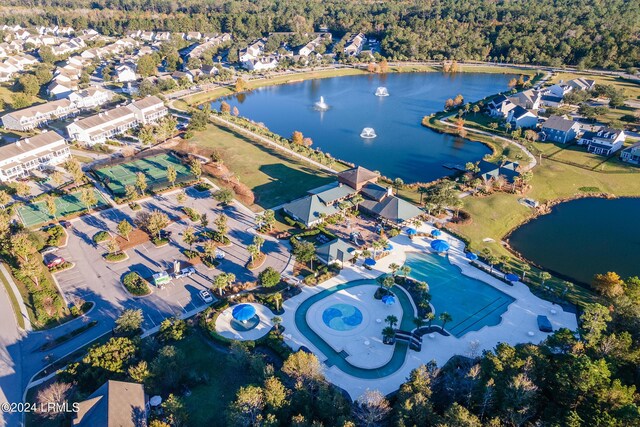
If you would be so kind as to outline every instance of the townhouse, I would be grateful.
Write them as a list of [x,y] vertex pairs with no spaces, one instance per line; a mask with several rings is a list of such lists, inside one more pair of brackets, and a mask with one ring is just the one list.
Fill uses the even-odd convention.
[[49,121],[68,117],[77,113],[78,109],[75,104],[68,99],[61,99],[29,107],[24,109],[13,111],[2,116],[2,124],[7,129],[22,131],[27,131],[47,124]]
[[40,170],[65,162],[70,156],[70,150],[63,137],[57,133],[52,131],[48,131],[35,136],[24,138],[16,142],[6,145],[0,146],[0,181],[5,182],[21,177],[27,176],[34,170]]
[[588,131],[583,134],[577,142],[581,145],[587,145],[587,151],[595,154],[608,156],[621,149],[626,138],[624,131],[603,127],[595,131]]

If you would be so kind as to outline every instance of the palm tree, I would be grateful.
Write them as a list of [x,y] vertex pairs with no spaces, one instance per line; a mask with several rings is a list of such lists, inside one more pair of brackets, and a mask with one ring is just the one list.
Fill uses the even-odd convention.
[[217,276],[216,276],[212,284],[214,288],[218,290],[220,296],[224,295],[223,294],[223,290],[226,288],[227,284],[227,280],[226,275],[227,274],[223,273]]
[[251,258],[251,262],[254,262],[256,258],[259,254],[260,252],[258,248],[255,244],[252,244],[247,246],[247,250],[249,253]]
[[274,316],[271,320],[274,325],[275,329],[279,332],[279,327],[282,321],[282,318],[278,316]]
[[425,325],[425,321],[424,319],[419,317],[415,317],[413,320],[413,322],[417,329],[419,329]]
[[427,322],[429,328],[431,328],[432,324],[432,322],[435,318],[435,314],[432,312],[430,312],[426,314],[425,319]]
[[273,298],[276,305],[276,311],[280,311],[280,304],[281,304],[283,299],[282,294],[278,292],[273,295]]
[[527,273],[528,272],[532,269],[531,268],[528,264],[524,263],[526,264],[522,264],[520,268],[522,272],[522,280],[524,281],[525,278]]
[[382,331],[383,338],[383,342],[388,343],[392,342],[393,339],[395,335],[395,330],[391,327],[385,327]]
[[403,265],[400,269],[401,273],[402,273],[405,280],[406,280],[407,276],[409,275],[411,271],[411,267],[410,267],[407,265]]
[[440,314],[439,319],[442,323],[441,329],[444,333],[446,323],[447,323],[453,320],[452,316],[448,313],[446,312],[444,312]]
[[389,276],[385,277],[382,283],[384,288],[388,291],[395,285],[395,281],[393,276]]
[[397,272],[400,268],[400,265],[399,265],[395,263],[391,263],[389,266],[389,268],[391,271],[393,276],[395,276]]
[[385,318],[385,322],[389,324],[390,325],[388,326],[392,328],[396,326],[398,322],[398,318],[394,315],[389,315]]
[[364,200],[363,196],[362,196],[358,193],[351,198],[351,202],[352,202],[356,210],[358,209],[360,202],[361,204]]
[[545,271],[541,271],[539,275],[539,276],[542,281],[542,285],[544,286],[546,281],[552,278],[551,274]]

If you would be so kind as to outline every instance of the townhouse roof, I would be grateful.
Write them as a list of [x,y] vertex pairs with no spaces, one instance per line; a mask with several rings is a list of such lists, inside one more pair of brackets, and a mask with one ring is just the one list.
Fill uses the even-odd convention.
[[541,125],[542,129],[549,129],[556,130],[564,132],[568,132],[572,128],[576,122],[572,120],[569,120],[561,116],[551,116]]
[[64,138],[56,132],[52,131],[48,131],[31,137],[25,138],[10,144],[0,146],[0,158],[5,159],[10,159],[10,158],[26,154],[35,149],[42,148],[56,142],[64,143]]

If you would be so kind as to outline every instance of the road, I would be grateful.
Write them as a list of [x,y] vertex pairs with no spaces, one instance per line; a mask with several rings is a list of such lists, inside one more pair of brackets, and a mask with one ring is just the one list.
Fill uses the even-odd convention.
[[[269,266],[281,271],[290,269],[291,257],[288,248],[275,239],[266,236],[263,250],[267,255],[267,260],[258,270],[250,271],[244,268],[250,257],[245,247],[252,242],[254,235],[254,213],[236,202],[228,206],[220,206],[212,198],[210,192],[198,192],[189,188],[187,200],[180,204],[175,197],[181,190],[147,199],[139,203],[145,208],[162,210],[175,220],[167,229],[172,232],[170,245],[158,248],[148,242],[128,250],[129,260],[119,263],[106,263],[101,256],[107,251],[92,241],[93,234],[106,229],[115,230],[117,223],[127,217],[131,222],[136,215],[127,205],[98,212],[73,219],[67,246],[59,250],[60,255],[74,264],[74,268],[55,274],[56,280],[65,298],[69,301],[79,298],[94,303],[94,307],[84,316],[50,330],[26,333],[19,332],[8,297],[2,292],[0,296],[0,352],[0,402],[21,402],[24,390],[33,376],[44,368],[47,364],[68,354],[112,330],[115,320],[124,308],[142,309],[144,317],[143,329],[155,329],[164,318],[195,312],[205,307],[197,292],[209,288],[213,277],[223,271],[235,273],[238,282],[255,281],[259,271]],[[223,212],[227,215],[231,246],[222,249],[226,256],[217,269],[209,269],[202,264],[196,265],[197,273],[187,278],[175,279],[163,289],[154,289],[151,295],[141,298],[132,298],[120,283],[121,276],[132,269],[145,276],[170,267],[174,259],[187,260],[180,252],[186,248],[181,236],[185,228],[190,225],[197,230],[201,227],[185,218],[178,218],[182,206],[188,206],[207,214],[211,225],[216,216]],[[42,345],[70,332],[95,319],[97,325],[57,347],[44,352],[40,351]],[[17,426],[21,420],[21,414],[4,415],[0,425]],[[50,354],[50,360],[44,360]]]

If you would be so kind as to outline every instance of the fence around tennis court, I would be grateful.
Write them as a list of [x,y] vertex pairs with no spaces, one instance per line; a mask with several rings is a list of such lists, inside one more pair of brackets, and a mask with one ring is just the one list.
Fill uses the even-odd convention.
[[[44,200],[41,200],[20,206],[17,210],[18,215],[25,226],[29,228],[49,222],[66,218],[81,213],[86,210],[86,205],[82,202],[80,197],[81,191],[77,191],[70,194],[66,194],[61,196],[54,196],[56,207],[55,217],[51,215]],[[98,203],[91,208],[93,209],[101,209],[110,205],[109,203],[97,189],[93,189]]]

